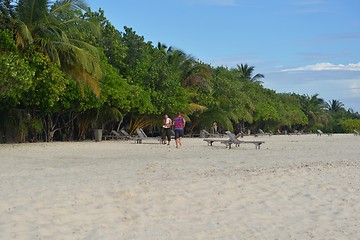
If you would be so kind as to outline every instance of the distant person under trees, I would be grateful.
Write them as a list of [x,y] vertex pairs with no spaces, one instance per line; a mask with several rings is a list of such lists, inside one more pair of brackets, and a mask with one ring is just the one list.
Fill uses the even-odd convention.
[[217,134],[218,132],[218,127],[216,122],[213,122],[212,127],[212,132],[213,134]]

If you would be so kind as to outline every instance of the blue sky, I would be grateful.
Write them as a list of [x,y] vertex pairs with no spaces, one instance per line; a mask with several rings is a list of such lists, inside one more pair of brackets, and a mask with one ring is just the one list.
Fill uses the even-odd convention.
[[360,0],[221,0],[133,0],[129,1],[109,0],[86,0],[88,4],[94,12],[100,8],[105,11],[105,15],[118,30],[123,31],[123,26],[131,27],[139,35],[144,36],[146,41],[151,41],[155,45],[159,42],[182,50],[200,60],[215,66],[226,66],[233,69],[237,64],[246,63],[255,67],[255,73],[265,74],[264,87],[272,89],[278,92],[292,92],[311,95],[317,94],[326,101],[335,99],[344,103],[345,107],[360,112]]

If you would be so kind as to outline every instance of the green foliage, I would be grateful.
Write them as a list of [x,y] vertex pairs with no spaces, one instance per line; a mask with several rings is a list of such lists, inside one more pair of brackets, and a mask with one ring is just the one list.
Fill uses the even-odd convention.
[[13,33],[8,29],[4,29],[6,30],[0,30],[0,53],[7,52],[16,52],[16,45],[13,38]]
[[349,133],[353,132],[353,130],[355,130],[359,132],[360,132],[360,119],[347,119],[345,120],[344,120],[340,123],[342,127],[343,127],[345,131]]
[[53,112],[57,103],[62,99],[65,94],[68,85],[70,80],[64,76],[63,72],[61,71],[57,65],[48,62],[45,56],[40,53],[36,52],[28,55],[28,60],[30,65],[35,72],[35,75],[33,83],[28,91],[24,95],[24,104],[32,108],[36,108],[41,110],[42,112],[47,113]]
[[10,98],[16,101],[20,100],[22,94],[29,89],[33,81],[34,73],[30,68],[26,60],[22,59],[19,55],[15,53],[10,52],[6,53],[0,55],[0,99],[5,99]]
[[238,74],[238,78],[243,81],[250,81],[254,83],[261,84],[262,82],[258,79],[266,77],[262,74],[255,74],[253,77],[253,73],[255,68],[254,66],[250,66],[247,64],[239,64],[241,65],[237,65],[237,69],[232,70],[234,71]]
[[[16,28],[16,42],[19,47],[26,50],[34,45],[38,50],[46,55],[50,61],[60,66],[61,70],[73,77],[79,84],[80,89],[83,90],[84,85],[88,86],[97,96],[100,92],[98,82],[102,75],[101,70],[98,63],[99,57],[97,49],[91,45],[78,39],[72,39],[70,31],[78,28],[82,28],[86,26],[94,26],[81,17],[81,11],[86,11],[87,7],[80,0],[66,1],[57,1],[51,6],[49,0],[20,0],[17,5],[18,16]],[[97,30],[93,30],[94,35]]]
[[98,127],[110,129],[119,128],[122,123],[132,132],[138,127],[160,127],[162,116],[166,111],[172,117],[180,110],[187,119],[187,130],[197,132],[201,129],[209,129],[214,120],[218,123],[219,129],[235,131],[261,128],[267,130],[315,130],[320,128],[335,132],[358,130],[356,120],[360,120],[360,115],[350,110],[346,110],[340,101],[332,100],[327,103],[316,94],[311,96],[285,93],[280,94],[261,85],[262,74],[254,74],[255,67],[244,64],[237,65],[236,70],[223,67],[214,67],[195,59],[181,50],[159,43],[155,46],[140,36],[131,28],[125,27],[123,32],[118,31],[106,18],[103,11],[91,12],[81,0],[64,1],[28,0],[14,1],[16,8],[8,4],[12,1],[0,0],[0,71],[0,101],[1,117],[7,124],[6,128],[13,129],[13,138],[17,141],[36,141],[38,137],[50,141],[54,138],[63,139],[83,139],[90,136],[91,128]]

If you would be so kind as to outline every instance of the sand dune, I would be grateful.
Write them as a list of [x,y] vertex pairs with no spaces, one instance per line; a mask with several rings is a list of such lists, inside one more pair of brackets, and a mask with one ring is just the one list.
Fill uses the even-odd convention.
[[0,239],[360,239],[360,138],[352,135],[336,135],[330,136],[303,135],[299,136],[245,137],[246,140],[263,140],[267,142],[257,151],[251,143],[229,150],[219,143],[209,148],[202,139],[183,139],[182,149],[175,149],[173,141],[171,147],[153,143],[137,144],[121,141],[22,144],[16,145],[0,145]]

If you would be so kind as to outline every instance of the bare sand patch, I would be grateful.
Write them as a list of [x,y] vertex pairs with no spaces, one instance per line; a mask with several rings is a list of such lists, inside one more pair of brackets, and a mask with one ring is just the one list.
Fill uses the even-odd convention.
[[229,150],[219,143],[209,148],[202,139],[184,139],[181,149],[175,149],[174,142],[169,146],[154,143],[137,144],[121,141],[22,144],[16,145],[0,145],[0,239],[359,239],[360,233],[360,137],[345,134],[329,136],[304,135],[300,136],[245,137],[246,140],[265,140],[260,150],[256,150],[251,143]]

